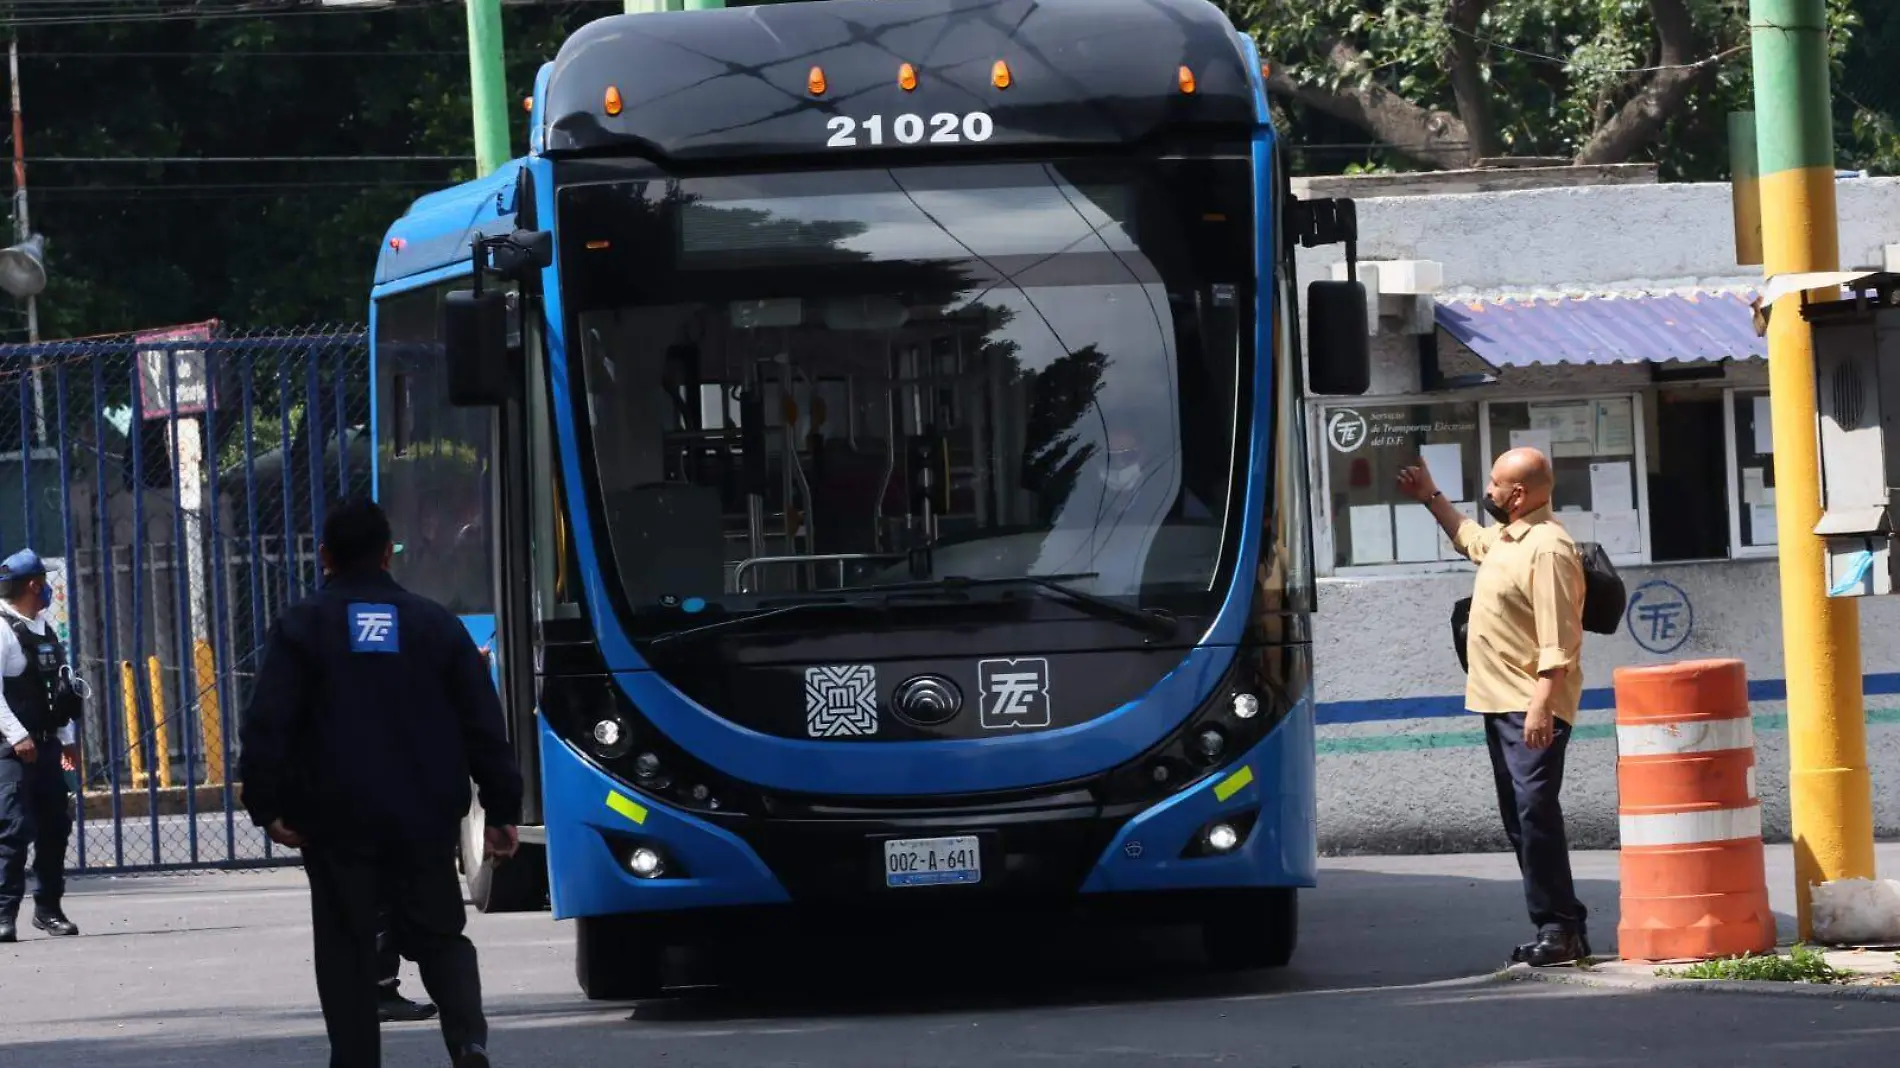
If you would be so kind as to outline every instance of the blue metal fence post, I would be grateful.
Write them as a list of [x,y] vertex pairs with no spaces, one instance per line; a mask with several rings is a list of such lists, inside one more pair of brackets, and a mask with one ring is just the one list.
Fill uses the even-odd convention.
[[156,741],[156,730],[162,710],[149,700],[151,695],[139,685],[141,656],[144,652],[144,554],[146,534],[144,512],[145,487],[142,426],[144,418],[143,385],[138,352],[135,348],[130,370],[131,400],[128,434],[132,473],[133,534],[129,554],[132,630],[130,659],[133,664],[134,708],[149,709],[149,717],[140,715],[140,742],[152,740],[146,751],[154,756],[148,763],[147,791],[151,849],[150,864],[163,864],[159,816],[161,771],[169,760],[169,754]]
[[[134,696],[122,693],[117,666],[117,621],[114,606],[116,591],[116,571],[107,483],[104,361],[96,354],[92,359],[92,408],[94,420],[94,457],[96,469],[96,499],[94,507],[98,525],[97,570],[100,576],[103,692],[107,695],[104,723],[106,736],[114,847],[114,867],[125,867],[120,762],[138,740],[127,737],[125,750],[120,750],[117,711]],[[117,703],[111,699],[116,693],[120,699]]]

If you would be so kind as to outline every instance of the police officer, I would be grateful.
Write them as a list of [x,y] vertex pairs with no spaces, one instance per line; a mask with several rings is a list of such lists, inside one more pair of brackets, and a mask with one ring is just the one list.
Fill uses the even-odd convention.
[[34,551],[25,548],[0,562],[0,677],[0,849],[0,942],[15,942],[18,912],[23,898],[27,850],[34,848],[35,902],[33,926],[53,936],[75,936],[79,930],[61,911],[66,853],[73,820],[72,801],[61,759],[78,767],[74,725],[82,708],[83,688],[66,664],[64,652],[45,612],[52,603],[47,567]]
[[439,1008],[442,1033],[456,1068],[488,1068],[487,1037],[475,948],[464,934],[465,915],[456,858],[460,821],[469,808],[472,777],[487,817],[486,846],[491,856],[513,857],[523,789],[495,688],[467,631],[447,609],[402,587],[387,573],[393,546],[387,517],[375,503],[359,498],[336,507],[325,520],[320,547],[327,578],[315,597],[286,609],[273,624],[241,731],[242,800],[254,823],[287,848],[301,849],[312,898],[316,981],[330,1043],[332,1068],[381,1068],[377,1003],[379,911],[386,905],[405,952],[418,963],[425,987]]

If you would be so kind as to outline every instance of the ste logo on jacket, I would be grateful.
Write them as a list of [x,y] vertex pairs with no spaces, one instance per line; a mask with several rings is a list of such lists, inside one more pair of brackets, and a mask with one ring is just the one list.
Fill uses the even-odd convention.
[[400,653],[397,608],[390,604],[351,603],[348,608],[347,616],[350,630],[351,649],[353,653],[370,653],[395,654]]

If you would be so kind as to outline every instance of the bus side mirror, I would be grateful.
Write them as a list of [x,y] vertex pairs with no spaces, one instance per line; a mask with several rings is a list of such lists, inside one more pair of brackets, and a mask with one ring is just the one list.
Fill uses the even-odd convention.
[[1318,395],[1363,396],[1370,388],[1371,351],[1365,286],[1358,281],[1316,281],[1309,284],[1307,313],[1309,368],[1308,381],[1311,392]]
[[500,290],[460,290],[447,293],[443,308],[443,330],[449,402],[456,407],[493,407],[501,405],[507,399],[507,295]]

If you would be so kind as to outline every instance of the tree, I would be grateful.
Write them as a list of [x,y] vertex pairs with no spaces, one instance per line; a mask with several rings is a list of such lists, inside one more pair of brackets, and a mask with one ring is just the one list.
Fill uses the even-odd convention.
[[[1623,163],[1648,156],[1675,174],[1706,177],[1725,171],[1725,115],[1751,105],[1747,0],[1223,0],[1231,16],[1256,36],[1271,66],[1268,88],[1297,117],[1317,114],[1369,135],[1385,152],[1413,166],[1455,169],[1498,156],[1560,157],[1581,164]],[[1828,0],[1837,65],[1860,21],[1850,0]]]

